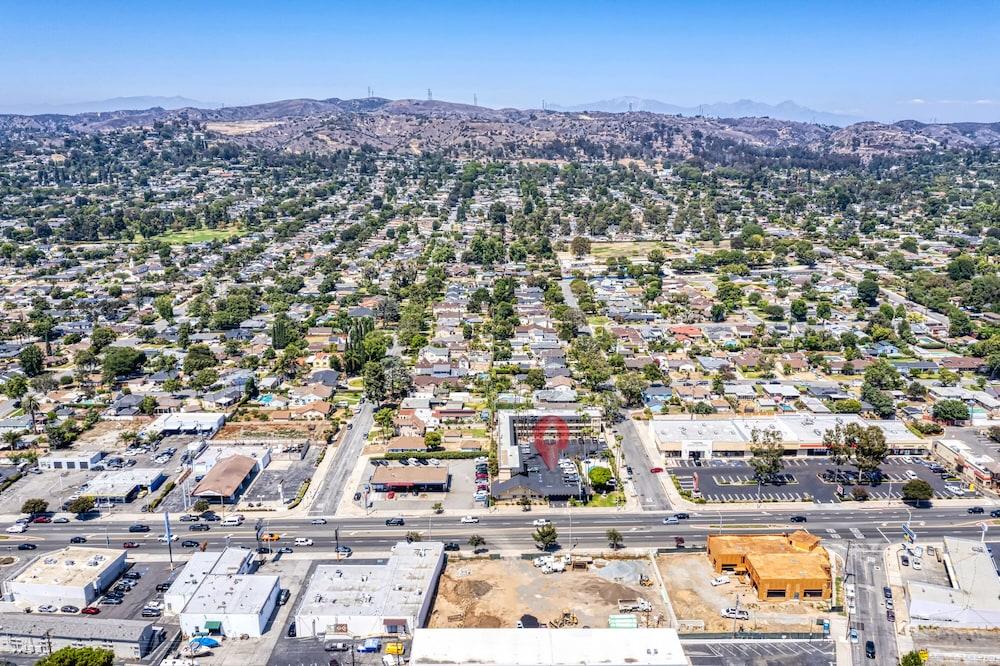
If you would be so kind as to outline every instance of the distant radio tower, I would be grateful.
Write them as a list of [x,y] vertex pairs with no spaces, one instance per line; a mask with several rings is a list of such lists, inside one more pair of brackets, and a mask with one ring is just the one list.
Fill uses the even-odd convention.
[[630,114],[633,110],[633,107],[632,102],[629,102],[628,105],[628,111]]
[[374,95],[373,94],[371,86],[368,86],[367,91],[367,97],[370,98]]
[[543,99],[541,104],[543,112],[545,109],[546,111],[546,101]]
[[474,93],[474,97],[473,104],[474,106],[478,106],[478,99],[477,94]]
[[704,110],[704,105],[699,105],[699,115],[702,116],[704,115],[703,108]]
[[430,88],[428,88],[427,91],[427,99],[428,101],[432,101],[433,97],[432,96],[432,92]]

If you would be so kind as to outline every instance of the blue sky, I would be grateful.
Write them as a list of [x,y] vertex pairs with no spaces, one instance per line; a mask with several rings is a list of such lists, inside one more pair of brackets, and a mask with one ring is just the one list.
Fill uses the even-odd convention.
[[788,99],[813,108],[883,119],[1000,121],[1000,2],[754,2],[748,1],[687,2],[432,2],[252,2],[201,1],[133,2],[39,2],[0,0],[0,109],[22,104],[65,103],[135,95],[176,95],[233,105],[296,97],[363,97],[369,85],[384,98],[424,97],[430,87],[436,99],[471,102],[475,93],[484,106],[539,107],[543,100],[563,105],[631,95],[685,105],[749,98],[773,104]]

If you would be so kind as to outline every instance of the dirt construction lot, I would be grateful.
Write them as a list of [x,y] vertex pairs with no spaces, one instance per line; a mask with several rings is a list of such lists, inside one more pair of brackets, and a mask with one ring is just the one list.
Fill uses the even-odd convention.
[[749,610],[750,620],[737,622],[737,630],[772,632],[800,632],[819,631],[815,621],[826,614],[827,603],[794,601],[780,602],[759,602],[753,586],[740,581],[740,577],[730,575],[730,583],[713,588],[710,582],[716,575],[705,553],[663,555],[657,559],[657,563],[679,622],[686,620],[703,620],[705,632],[727,632],[733,630],[733,620],[720,617],[721,608],[734,607],[739,596],[739,608]]
[[449,562],[440,580],[429,623],[429,627],[513,628],[524,614],[534,615],[542,624],[558,619],[565,610],[576,614],[580,627],[608,627],[608,616],[619,613],[618,600],[643,598],[650,602],[653,612],[639,614],[639,626],[664,626],[665,611],[658,587],[641,587],[638,583],[638,573],[653,576],[651,564],[646,560],[615,561],[606,567],[599,567],[600,559],[587,570],[570,570],[560,573],[544,574],[527,560],[515,559],[496,560],[454,560]]
[[253,440],[257,439],[268,440],[288,439],[293,440],[310,438],[314,440],[322,439],[329,428],[329,424],[322,422],[301,422],[240,421],[238,422],[230,422],[223,426],[215,438],[219,440]]

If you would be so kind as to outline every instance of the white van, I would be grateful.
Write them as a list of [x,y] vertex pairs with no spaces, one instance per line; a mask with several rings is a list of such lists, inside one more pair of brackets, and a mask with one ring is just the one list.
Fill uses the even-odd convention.
[[16,534],[17,533],[22,533],[27,531],[26,525],[22,524],[14,524],[4,530],[8,533]]
[[240,526],[244,520],[243,516],[239,515],[231,515],[225,517],[221,522],[221,526]]

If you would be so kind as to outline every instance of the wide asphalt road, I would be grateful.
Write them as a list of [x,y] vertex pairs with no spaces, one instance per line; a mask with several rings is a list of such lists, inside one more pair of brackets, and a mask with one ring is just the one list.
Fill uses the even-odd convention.
[[[553,511],[480,515],[479,524],[463,524],[456,516],[408,517],[404,526],[385,526],[385,518],[349,518],[339,519],[312,517],[265,521],[265,531],[279,535],[278,546],[289,545],[296,536],[314,539],[314,550],[334,548],[336,528],[340,543],[362,553],[384,553],[411,531],[419,532],[423,540],[455,541],[463,545],[473,533],[482,536],[491,550],[524,551],[534,548],[532,520],[544,517],[556,524],[561,547],[606,547],[608,528],[619,530],[626,547],[672,547],[679,536],[689,545],[704,543],[708,534],[777,533],[803,528],[826,539],[876,543],[902,542],[902,524],[907,521],[906,509],[846,510],[809,510],[807,523],[791,523],[791,512],[748,511],[731,513],[711,511],[691,512],[691,517],[673,524],[663,524],[664,514],[629,514],[625,512],[592,514]],[[0,551],[25,543],[35,544],[41,551],[67,546],[73,536],[83,536],[89,546],[121,548],[125,540],[141,544],[137,552],[164,551],[167,545],[156,538],[162,531],[162,519],[149,519],[149,533],[129,533],[127,523],[76,521],[64,524],[32,525],[26,533],[9,535],[0,545]],[[938,539],[945,535],[979,538],[981,516],[969,515],[964,509],[930,508],[912,511],[912,527],[921,539]],[[175,552],[187,550],[179,544],[188,539],[214,547],[226,544],[256,546],[253,519],[236,529],[212,523],[209,531],[189,531],[189,524],[172,520],[172,530],[179,540],[174,543]],[[313,524],[313,520],[326,520],[326,524]]]

